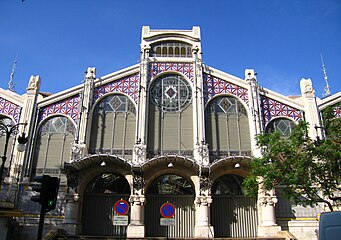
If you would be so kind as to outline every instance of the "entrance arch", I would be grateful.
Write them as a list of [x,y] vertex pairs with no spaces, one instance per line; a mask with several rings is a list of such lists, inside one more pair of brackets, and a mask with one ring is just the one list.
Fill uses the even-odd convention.
[[166,203],[167,201],[175,206],[175,226],[170,226],[169,228],[168,237],[174,237],[181,238],[192,237],[194,236],[195,218],[195,208],[194,203],[195,191],[192,183],[186,179],[178,175],[172,174],[166,174],[158,177],[151,182],[148,187],[146,193],[145,217],[146,233],[146,237],[166,237],[168,227],[160,226],[160,220],[161,216],[159,211],[162,204]]
[[94,236],[126,236],[126,228],[121,228],[118,226],[114,226],[112,221],[113,207],[116,201],[123,199],[128,201],[130,194],[130,187],[128,182],[124,176],[110,172],[106,172],[96,176],[88,183],[84,193],[83,216],[82,220],[83,234]]
[[257,199],[254,197],[246,197],[245,192],[242,185],[243,177],[235,174],[228,174],[221,176],[214,181],[211,192],[213,200],[211,207],[211,212],[212,224],[214,228],[214,237],[256,237],[256,232],[258,223],[257,212]]

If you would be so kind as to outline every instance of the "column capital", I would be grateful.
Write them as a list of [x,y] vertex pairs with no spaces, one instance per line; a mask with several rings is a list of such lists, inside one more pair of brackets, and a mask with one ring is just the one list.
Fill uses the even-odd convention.
[[145,196],[143,195],[131,195],[129,198],[129,202],[133,205],[144,205],[145,201]]

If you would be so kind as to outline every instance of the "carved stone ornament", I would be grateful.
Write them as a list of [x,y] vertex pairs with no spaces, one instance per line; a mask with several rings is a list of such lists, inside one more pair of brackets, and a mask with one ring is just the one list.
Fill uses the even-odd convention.
[[139,191],[144,189],[145,183],[145,179],[140,175],[134,174],[133,177],[133,184],[134,190]]
[[77,193],[78,181],[78,172],[71,164],[65,163],[64,166],[65,173],[67,178],[67,191],[68,193],[74,191],[76,193]]
[[82,158],[85,148],[86,148],[85,144],[81,144],[79,143],[73,142],[71,148],[71,162],[74,162],[80,159],[81,158]]
[[134,147],[134,163],[139,164],[143,163],[145,161],[146,157],[146,145],[142,143],[138,143],[140,144],[135,144]]
[[208,177],[204,176],[200,176],[200,193],[202,194],[206,192],[209,194],[211,193],[211,188],[213,183],[211,179]]
[[206,206],[210,206],[211,202],[212,204],[212,200],[211,196],[197,196],[194,202],[194,204],[199,205]]
[[301,79],[300,83],[301,91],[302,95],[310,96],[314,96],[315,91],[314,90],[313,88],[311,79],[303,79],[305,78]]
[[208,145],[206,144],[200,143],[202,144],[198,144],[195,148],[195,152],[196,151],[200,160],[200,163],[206,165],[209,163],[209,152]]
[[145,196],[143,195],[132,195],[129,197],[129,201],[133,206],[134,204],[139,205],[144,205],[145,201]]
[[274,205],[276,204],[278,200],[277,197],[272,195],[272,196],[269,194],[265,194],[267,195],[259,198],[260,200],[260,205],[276,206]]
[[40,85],[40,77],[38,76],[31,76],[29,82],[27,89],[28,90],[35,90],[39,89]]

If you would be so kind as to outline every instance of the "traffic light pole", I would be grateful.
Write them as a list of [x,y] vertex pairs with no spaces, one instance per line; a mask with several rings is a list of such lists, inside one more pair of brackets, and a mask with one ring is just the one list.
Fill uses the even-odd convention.
[[38,231],[37,240],[42,240],[42,236],[43,230],[44,221],[46,210],[44,205],[41,205],[41,209],[40,213],[39,224]]

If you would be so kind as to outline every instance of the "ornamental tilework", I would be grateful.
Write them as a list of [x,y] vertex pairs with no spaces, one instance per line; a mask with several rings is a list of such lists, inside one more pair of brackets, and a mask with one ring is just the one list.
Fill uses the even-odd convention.
[[40,118],[39,116],[39,121],[41,121],[47,117],[53,114],[63,114],[71,117],[75,122],[76,123],[78,122],[79,112],[80,99],[80,95],[76,95],[74,96],[73,96],[58,102],[45,107],[41,109]]
[[5,99],[0,97],[0,114],[7,115],[13,117],[16,123],[19,123],[19,119],[21,111],[22,108],[19,106]]
[[183,74],[189,79],[193,82],[194,80],[194,71],[193,64],[187,63],[170,63],[152,62],[154,63],[150,63],[148,69],[149,75],[148,75],[150,80],[151,79],[156,76],[160,73],[170,71],[178,72]]
[[241,87],[234,84],[228,82],[224,80],[213,76],[209,74],[205,74],[203,75],[204,87],[204,95],[205,103],[206,103],[213,97],[218,94],[222,94],[223,93],[227,94],[231,94],[238,97],[244,101],[248,106],[249,102],[248,97],[248,93],[247,89]]
[[293,118],[296,122],[297,121],[303,120],[302,112],[301,111],[297,109],[272,99],[264,96],[261,96],[261,102],[264,121],[266,125],[271,119],[275,117],[282,116]]
[[338,106],[334,108],[334,113],[337,118],[341,118],[341,106]]
[[97,87],[94,91],[94,97],[93,102],[94,102],[105,94],[113,92],[124,93],[131,97],[136,103],[138,99],[139,86],[139,82],[140,78],[139,73],[137,73],[129,76],[101,86]]

